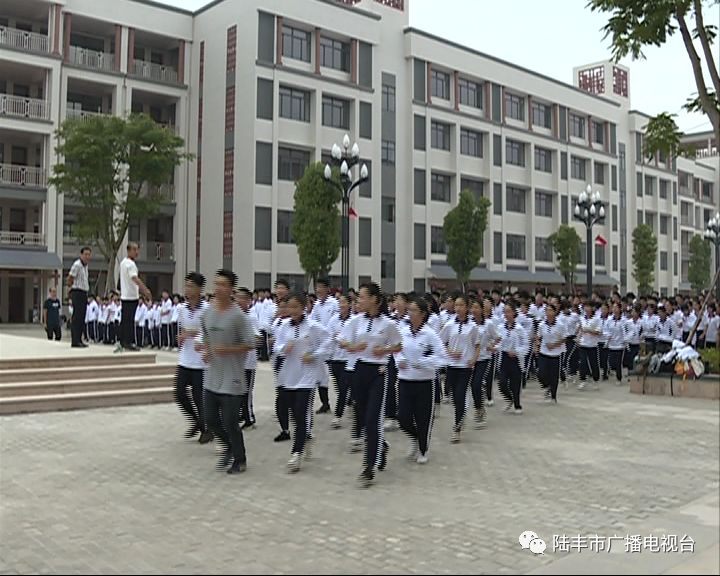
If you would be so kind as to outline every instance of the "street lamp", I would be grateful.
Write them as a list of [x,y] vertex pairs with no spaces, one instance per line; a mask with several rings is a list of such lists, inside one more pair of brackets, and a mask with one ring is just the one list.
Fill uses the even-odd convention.
[[336,183],[332,178],[332,169],[330,163],[326,163],[324,170],[324,178],[329,182],[337,185],[342,194],[342,235],[341,239],[342,251],[341,259],[342,279],[342,288],[343,294],[347,294],[349,287],[349,201],[351,192],[363,182],[369,178],[369,172],[366,164],[362,163],[357,180],[354,180],[353,167],[360,162],[360,148],[356,142],[350,148],[350,137],[345,133],[342,142],[342,148],[334,143],[331,149],[331,165],[340,169],[340,182]]
[[[720,212],[708,221],[704,234],[704,238],[712,243],[715,249],[715,266],[716,274],[720,267]],[[720,303],[720,284],[716,284],[716,301]]]
[[593,255],[592,229],[595,224],[604,222],[605,214],[605,208],[599,191],[593,192],[590,184],[588,184],[585,190],[580,193],[578,200],[574,208],[574,219],[582,222],[586,226],[587,271],[586,275],[587,283],[587,297],[590,298],[592,291]]

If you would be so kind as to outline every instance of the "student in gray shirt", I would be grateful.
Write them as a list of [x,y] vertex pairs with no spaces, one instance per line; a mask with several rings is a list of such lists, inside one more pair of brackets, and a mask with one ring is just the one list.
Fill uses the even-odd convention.
[[207,365],[204,381],[204,403],[206,423],[211,432],[223,443],[226,449],[218,464],[219,468],[227,467],[232,459],[232,465],[226,472],[230,474],[242,472],[246,470],[246,456],[242,431],[239,425],[243,396],[248,390],[244,368],[246,353],[255,348],[255,339],[251,323],[244,312],[232,300],[233,289],[237,282],[237,276],[230,270],[219,270],[216,274],[214,284],[214,297],[202,319],[203,342],[198,346],[203,350],[203,356]]

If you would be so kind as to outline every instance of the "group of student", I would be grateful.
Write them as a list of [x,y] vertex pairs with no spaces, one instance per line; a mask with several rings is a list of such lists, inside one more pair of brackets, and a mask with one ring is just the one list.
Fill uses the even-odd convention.
[[[180,358],[176,391],[178,404],[191,421],[188,438],[199,434],[201,444],[219,436],[225,447],[220,463],[230,473],[243,471],[247,464],[242,431],[255,426],[252,398],[257,360],[266,352],[274,370],[276,390],[275,410],[280,429],[275,442],[291,441],[288,471],[297,473],[311,454],[315,415],[332,412],[331,429],[342,428],[345,412],[351,407],[350,451],[364,451],[364,463],[358,480],[363,487],[373,483],[376,471],[386,469],[389,448],[385,433],[401,428],[411,439],[407,457],[418,464],[427,464],[436,406],[442,402],[455,404],[449,441],[460,442],[469,407],[473,409],[476,429],[487,427],[487,406],[493,406],[493,386],[496,381],[505,402],[504,412],[522,415],[522,391],[530,377],[536,377],[544,391],[543,403],[556,404],[560,385],[585,389],[591,377],[595,389],[614,372],[618,386],[627,377],[643,344],[649,351],[665,352],[674,340],[691,336],[695,347],[716,346],[720,322],[713,303],[706,307],[679,297],[670,299],[622,297],[616,292],[607,300],[595,294],[587,298],[503,293],[498,290],[465,294],[383,294],[375,283],[363,284],[357,293],[332,295],[327,280],[317,280],[315,296],[290,291],[287,281],[277,280],[274,298],[257,296],[244,288],[234,291],[235,275],[221,270],[216,278],[216,291],[210,305],[199,297],[205,280],[189,274],[186,286],[188,301],[179,307]],[[206,324],[208,308],[216,305],[218,277],[230,285],[230,306],[244,319],[215,354],[209,341],[218,330]],[[235,400],[219,411],[212,394],[227,394],[231,386],[217,386],[211,374],[227,379],[229,371],[235,375]],[[335,408],[330,405],[328,387],[332,378],[335,386]],[[313,411],[316,388],[321,406]]]
[[[140,348],[152,348],[178,351],[178,310],[184,298],[177,294],[172,295],[164,289],[161,299],[154,301],[144,298],[140,298],[135,314],[134,323],[134,344]],[[86,342],[101,343],[111,345],[120,343],[120,324],[122,312],[122,303],[118,293],[113,292],[104,297],[89,295],[86,311],[83,338]],[[70,317],[74,313],[70,305]]]

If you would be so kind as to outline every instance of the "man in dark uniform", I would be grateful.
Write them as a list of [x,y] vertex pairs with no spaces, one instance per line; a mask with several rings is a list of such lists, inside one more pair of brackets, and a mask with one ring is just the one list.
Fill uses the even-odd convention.
[[47,339],[61,341],[61,318],[60,320],[61,305],[60,301],[57,297],[57,289],[52,287],[49,291],[49,297],[44,303],[42,315],[42,322],[47,334]]

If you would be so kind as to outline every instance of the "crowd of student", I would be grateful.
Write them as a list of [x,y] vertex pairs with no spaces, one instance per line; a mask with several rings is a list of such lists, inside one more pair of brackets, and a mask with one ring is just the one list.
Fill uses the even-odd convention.
[[[545,392],[543,403],[557,404],[559,385],[588,389],[589,379],[595,389],[613,374],[619,386],[628,375],[641,348],[661,353],[669,349],[674,339],[690,340],[695,347],[717,346],[720,323],[715,304],[676,298],[622,296],[616,292],[606,299],[595,293],[586,299],[551,295],[476,291],[468,294],[383,294],[373,282],[347,294],[332,293],[326,280],[317,281],[315,294],[291,293],[287,282],[278,279],[274,293],[235,288],[236,276],[230,271],[217,272],[214,293],[209,302],[201,296],[205,278],[195,272],[186,277],[186,302],[177,306],[180,354],[176,392],[177,402],[191,421],[188,437],[199,435],[202,444],[217,436],[225,447],[220,463],[230,473],[245,471],[247,461],[242,430],[255,427],[252,397],[258,358],[272,362],[276,388],[275,412],[280,429],[275,442],[292,441],[288,470],[297,473],[312,451],[316,414],[333,412],[330,428],[341,428],[348,409],[351,415],[350,451],[365,451],[360,483],[366,487],[375,480],[375,471],[385,469],[390,448],[384,433],[400,428],[412,439],[407,458],[420,464],[427,463],[436,406],[442,402],[454,404],[454,415],[449,442],[460,442],[469,407],[474,410],[475,428],[487,426],[487,406],[492,406],[495,382],[504,398],[506,413],[522,415],[522,391],[530,377],[536,377]],[[330,404],[328,387],[332,379],[336,390],[334,410]],[[317,389],[321,407],[312,410]]]

